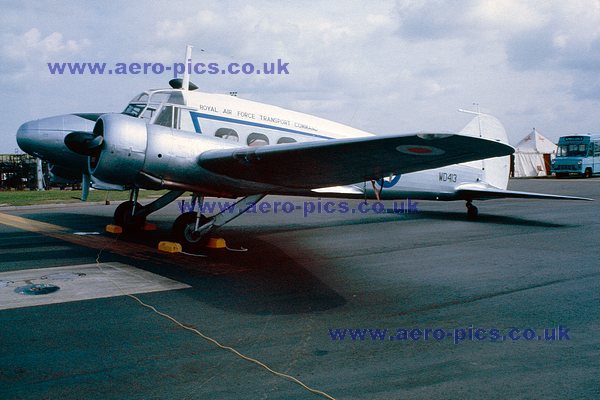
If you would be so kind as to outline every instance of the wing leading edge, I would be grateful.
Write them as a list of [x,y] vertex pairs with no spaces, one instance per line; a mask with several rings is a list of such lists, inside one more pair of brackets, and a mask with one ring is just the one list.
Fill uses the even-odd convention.
[[420,133],[411,135],[377,136],[276,145],[251,148],[241,148],[210,150],[200,154],[198,161],[199,166],[207,170],[230,178],[294,188],[304,188],[308,189],[343,185],[379,178],[393,174],[401,174],[436,168],[447,165],[512,154],[514,150],[511,146],[487,139],[451,134]]

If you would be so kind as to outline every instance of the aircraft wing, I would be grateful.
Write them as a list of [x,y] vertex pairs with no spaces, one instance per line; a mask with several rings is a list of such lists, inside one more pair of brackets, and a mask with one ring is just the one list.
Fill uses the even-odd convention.
[[488,187],[486,188],[474,185],[467,184],[457,189],[457,194],[461,199],[468,200],[484,200],[502,198],[519,198],[542,199],[569,200],[576,200],[593,201],[593,199],[580,197],[556,195],[539,193],[526,192],[506,190]]
[[458,163],[512,154],[514,150],[511,146],[487,139],[451,134],[418,133],[420,134],[385,136],[374,136],[346,139],[340,139],[265,146],[210,150],[199,155],[198,163],[201,167],[214,173],[237,179],[292,188],[317,188],[344,185],[379,178],[393,174],[400,174],[435,168]]

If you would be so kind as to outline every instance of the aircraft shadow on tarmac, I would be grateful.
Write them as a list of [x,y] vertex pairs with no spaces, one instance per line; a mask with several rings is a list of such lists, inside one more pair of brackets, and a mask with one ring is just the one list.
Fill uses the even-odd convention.
[[[312,221],[306,220],[290,225],[249,225],[225,227],[221,232],[227,239],[229,246],[234,248],[239,244],[251,250],[244,252],[222,250],[205,252],[208,257],[196,257],[184,255],[151,255],[144,261],[121,254],[111,254],[110,249],[104,253],[102,261],[120,261],[188,284],[193,287],[185,292],[196,300],[220,309],[251,314],[296,314],[327,310],[342,306],[346,303],[345,299],[271,242],[261,240],[256,236],[298,230],[376,223],[399,223],[410,220],[429,219],[457,221],[467,221],[463,212],[423,211],[417,214],[392,215],[388,214],[359,216],[355,218]],[[107,222],[106,216],[62,213],[30,214],[25,217],[49,223],[60,221],[60,225],[74,231],[100,231]],[[469,223],[497,224],[547,228],[565,227],[565,225],[514,217],[482,214],[478,221]],[[170,231],[166,223],[159,222],[159,231],[136,234],[125,234],[119,237],[119,243],[135,243],[154,248],[159,240],[170,240]]]
[[[228,245],[234,250],[240,250],[239,243],[250,251],[235,251],[224,249],[199,251],[207,257],[197,257],[181,254],[169,254],[155,253],[157,243],[162,240],[170,240],[170,231],[167,224],[159,223],[159,229],[153,232],[127,233],[121,235],[112,243],[119,247],[119,251],[115,252],[109,247],[103,250],[100,262],[122,262],[193,286],[184,292],[196,300],[218,308],[237,312],[255,314],[296,314],[327,310],[344,305],[346,300],[280,249],[273,244],[234,230],[226,235]],[[24,217],[44,222],[53,223],[60,221],[60,225],[72,231],[101,231],[107,221],[106,217],[83,214],[54,213],[50,214],[29,214]],[[86,236],[90,247],[94,247],[99,235]],[[140,244],[148,248],[143,260],[140,257]],[[127,253],[127,243],[132,243],[132,253],[130,257]],[[90,263],[96,261],[94,256]]]
[[[242,243],[250,251],[240,252],[221,250],[205,253],[209,256],[201,263],[197,262],[193,265],[192,282],[186,282],[194,288],[190,293],[195,299],[219,308],[254,314],[297,314],[328,310],[342,306],[346,303],[345,299],[275,245],[256,238],[238,237],[227,235],[229,243]],[[219,275],[218,268],[224,268],[225,273]]]
[[467,221],[465,213],[457,212],[435,211],[425,211],[417,215],[418,218],[442,220],[455,221],[465,221],[470,223],[489,224],[506,225],[551,228],[555,228],[568,227],[573,225],[560,224],[510,216],[500,215],[496,215],[481,213],[475,221]]
[[[485,214],[485,211],[481,212],[477,220],[473,221],[468,221],[465,212],[430,210],[422,209],[418,213],[402,214],[394,214],[390,208],[386,213],[378,214],[370,213],[362,215],[353,215],[349,218],[334,218],[330,219],[318,217],[312,218],[304,218],[299,222],[290,223],[282,218],[282,225],[267,224],[262,226],[257,215],[250,215],[243,217],[245,222],[256,220],[250,229],[245,225],[243,229],[249,232],[257,231],[264,234],[269,234],[299,230],[347,226],[387,222],[397,223],[403,221],[425,219],[445,221],[462,221],[470,223],[523,226],[546,228],[557,228],[574,226],[567,224],[560,224],[506,215]],[[27,214],[25,217],[44,222],[53,223],[75,231],[98,231],[103,232],[105,226],[113,221],[110,217],[94,214],[50,213]],[[235,223],[222,228],[219,232],[234,232],[239,229]],[[169,230],[171,222],[164,224],[158,222],[159,228]],[[85,227],[81,224],[85,220]]]
[[[228,243],[243,243],[247,251],[232,251],[225,249],[199,251],[204,257],[196,257],[184,254],[170,255],[157,255],[146,261],[141,261],[117,255],[104,255],[102,261],[120,261],[190,285],[192,289],[186,289],[185,294],[198,301],[219,309],[249,314],[268,315],[300,314],[328,310],[342,306],[346,303],[345,299],[273,244],[254,238],[240,238],[233,235],[227,235]],[[138,241],[139,237],[124,234],[120,241]]]
[[[510,216],[486,214],[481,213],[476,221],[469,221],[466,216],[466,213],[449,211],[429,211],[425,210],[414,214],[369,214],[363,215],[357,218],[327,220],[326,218],[305,219],[301,222],[292,223],[292,224],[287,223],[280,225],[261,225],[258,217],[256,225],[246,226],[242,228],[247,234],[273,234],[322,228],[330,228],[359,225],[364,225],[380,223],[395,223],[400,224],[404,221],[433,220],[448,221],[456,221],[475,224],[508,225],[547,228],[559,228],[572,227],[573,225],[548,222]],[[227,234],[240,230],[240,228],[232,225],[224,228],[218,232],[227,232]]]

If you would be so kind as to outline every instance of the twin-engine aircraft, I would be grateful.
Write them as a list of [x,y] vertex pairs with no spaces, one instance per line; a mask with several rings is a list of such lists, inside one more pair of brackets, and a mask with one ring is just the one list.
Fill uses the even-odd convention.
[[[23,151],[50,162],[53,175],[63,178],[83,177],[84,200],[90,187],[105,190],[130,190],[130,200],[119,205],[114,214],[114,224],[131,229],[142,226],[147,216],[174,201],[186,191],[193,192],[193,204],[202,202],[205,196],[241,198],[229,209],[211,217],[203,216],[200,210],[183,213],[174,221],[173,234],[184,246],[191,247],[202,242],[206,235],[247,211],[249,206],[269,194],[376,199],[466,200],[468,217],[477,217],[477,209],[471,201],[504,197],[570,199],[581,198],[508,191],[509,155],[515,151],[508,143],[506,132],[498,120],[491,116],[477,113],[472,121],[459,133],[424,132],[411,134],[377,135],[317,117],[228,95],[203,93],[184,74],[183,79],[172,79],[171,88],[148,90],[134,97],[121,113],[67,114],[26,122],[17,131],[17,141]],[[167,189],[167,193],[145,206],[137,202],[139,188],[160,190]]]

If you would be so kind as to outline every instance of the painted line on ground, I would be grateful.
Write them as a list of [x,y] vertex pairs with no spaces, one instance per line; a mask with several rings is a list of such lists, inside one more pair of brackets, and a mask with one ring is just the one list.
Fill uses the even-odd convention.
[[110,236],[102,235],[78,235],[61,226],[4,213],[0,213],[0,223],[7,226],[61,240],[75,245],[108,252],[122,256],[142,261],[153,261],[172,265],[178,268],[190,268],[197,272],[200,267],[203,273],[214,276],[226,274],[244,272],[246,268],[221,262],[215,263],[209,263],[206,259],[200,260],[196,257],[191,257],[181,253],[173,254],[167,254],[149,245],[120,240],[120,235]]

